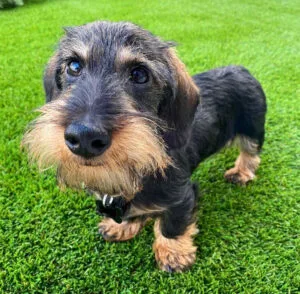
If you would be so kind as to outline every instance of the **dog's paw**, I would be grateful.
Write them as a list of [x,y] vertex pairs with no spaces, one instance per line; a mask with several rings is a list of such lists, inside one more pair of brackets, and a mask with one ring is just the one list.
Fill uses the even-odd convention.
[[236,184],[242,185],[246,185],[247,183],[255,178],[255,172],[259,165],[260,161],[260,159],[258,155],[252,155],[245,152],[241,152],[237,159],[235,163],[235,166],[227,171],[226,172],[224,176],[227,181]]
[[167,246],[161,246],[156,245],[154,250],[155,252],[155,257],[159,268],[162,270],[170,273],[175,272],[182,272],[188,269],[195,262],[196,256],[196,247],[192,246],[191,246],[187,252],[180,251],[174,250],[171,248]]
[[160,228],[159,221],[156,221],[154,229],[156,238],[153,245],[153,249],[155,254],[155,258],[160,269],[167,272],[182,272],[189,268],[195,261],[196,257],[196,252],[197,248],[193,244],[193,237],[198,231],[195,224],[191,224],[186,230],[184,234],[179,236],[175,238],[167,238],[162,235]]
[[224,177],[228,182],[240,185],[245,185],[249,182],[253,180],[255,177],[255,175],[251,170],[247,169],[240,169],[236,167],[230,169],[225,173]]
[[124,221],[120,224],[116,223],[113,219],[109,218],[104,218],[102,222],[100,222],[98,226],[99,228],[99,232],[103,237],[106,241],[125,241],[130,239],[137,235],[140,231],[144,225],[144,222],[140,221],[136,221],[132,222]]

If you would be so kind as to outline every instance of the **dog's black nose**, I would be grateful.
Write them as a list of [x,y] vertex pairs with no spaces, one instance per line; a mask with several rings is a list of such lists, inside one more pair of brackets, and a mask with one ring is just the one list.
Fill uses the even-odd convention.
[[71,151],[75,154],[79,155],[86,158],[89,158],[97,156],[103,153],[110,145],[110,137],[107,133],[101,132],[85,125],[77,123],[72,123],[66,128],[64,136],[66,144]]

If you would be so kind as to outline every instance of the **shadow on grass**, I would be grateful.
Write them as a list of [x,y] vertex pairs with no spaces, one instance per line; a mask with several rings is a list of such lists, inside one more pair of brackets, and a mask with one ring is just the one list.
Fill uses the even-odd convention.
[[0,11],[9,11],[13,9],[21,8],[25,6],[26,7],[29,5],[35,5],[42,4],[49,1],[50,0],[32,0],[14,1],[3,1],[3,4],[1,0],[0,1]]
[[50,0],[24,0],[24,6],[35,5],[37,5],[42,4],[46,2],[50,2]]
[[24,5],[37,4],[41,4],[45,2],[47,2],[50,0],[24,0]]

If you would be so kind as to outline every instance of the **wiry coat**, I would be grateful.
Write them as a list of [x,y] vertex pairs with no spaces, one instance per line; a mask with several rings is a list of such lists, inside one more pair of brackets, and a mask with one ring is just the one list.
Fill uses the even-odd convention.
[[[234,168],[225,175],[228,180],[243,184],[252,179],[259,162],[258,154],[263,144],[266,107],[265,95],[260,85],[245,68],[238,66],[223,67],[190,77],[181,61],[177,58],[172,43],[163,41],[149,32],[129,23],[96,22],[79,27],[67,29],[57,51],[50,61],[45,73],[44,82],[47,103],[43,108],[43,114],[25,136],[24,143],[33,158],[45,165],[57,165],[60,182],[72,187],[80,188],[82,184],[99,194],[122,194],[127,200],[123,223],[118,225],[106,218],[100,225],[100,230],[107,240],[124,240],[134,236],[142,227],[149,216],[156,218],[154,251],[160,267],[164,270],[182,270],[194,262],[196,249],[192,242],[192,237],[196,232],[194,215],[197,198],[196,186],[189,181],[191,174],[198,164],[236,138],[240,140],[241,153]],[[74,124],[83,126],[109,139],[102,154],[94,157],[73,155],[64,142],[68,128]],[[133,73],[137,67],[147,77],[142,83],[134,81]],[[75,59],[81,70],[78,75],[69,75],[70,65]]]

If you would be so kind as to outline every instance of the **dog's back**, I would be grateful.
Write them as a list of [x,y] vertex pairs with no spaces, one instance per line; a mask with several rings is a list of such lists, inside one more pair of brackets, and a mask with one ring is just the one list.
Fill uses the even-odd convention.
[[196,167],[198,163],[225,146],[228,142],[233,140],[238,136],[245,148],[255,144],[255,150],[247,150],[251,153],[256,153],[260,151],[264,140],[264,128],[266,108],[266,100],[265,95],[259,82],[250,74],[248,70],[240,66],[228,66],[211,70],[194,76],[193,78],[196,84],[200,89],[201,101],[196,112],[193,129],[188,151],[192,168]]

